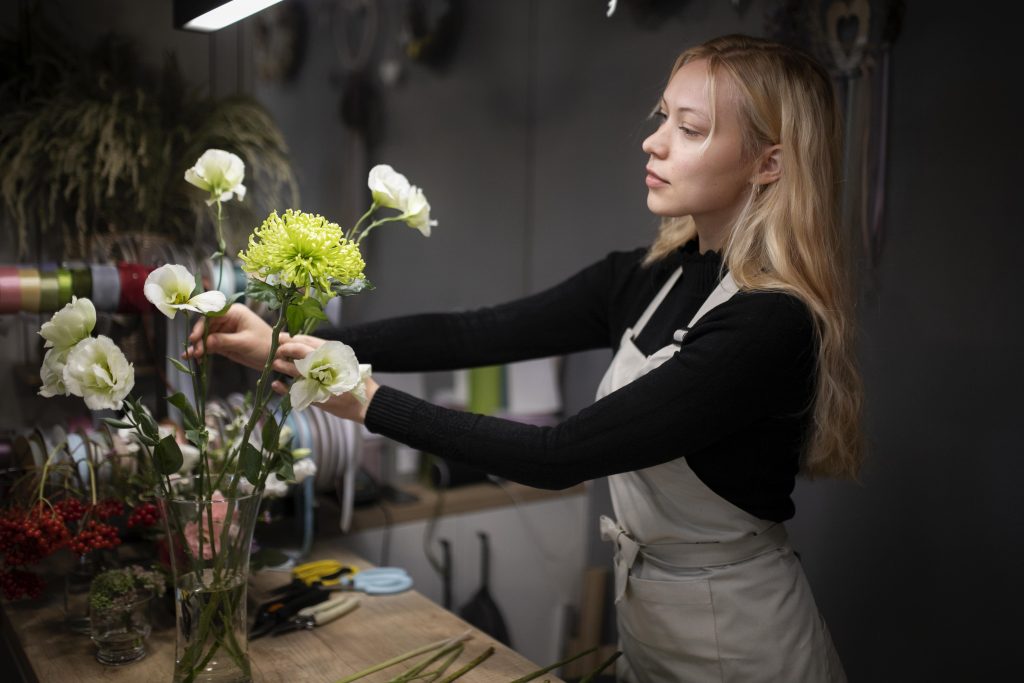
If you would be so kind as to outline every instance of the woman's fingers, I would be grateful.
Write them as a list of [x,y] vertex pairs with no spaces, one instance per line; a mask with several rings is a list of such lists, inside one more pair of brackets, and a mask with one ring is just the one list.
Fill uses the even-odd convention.
[[277,394],[282,395],[288,393],[288,386],[283,382],[279,380],[272,381],[271,387]]

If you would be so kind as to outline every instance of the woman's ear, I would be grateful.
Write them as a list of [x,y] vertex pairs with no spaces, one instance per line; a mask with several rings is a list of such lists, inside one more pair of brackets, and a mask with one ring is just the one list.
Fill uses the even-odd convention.
[[783,168],[783,153],[781,145],[773,145],[763,150],[758,159],[752,183],[757,186],[767,185],[777,181],[781,176]]

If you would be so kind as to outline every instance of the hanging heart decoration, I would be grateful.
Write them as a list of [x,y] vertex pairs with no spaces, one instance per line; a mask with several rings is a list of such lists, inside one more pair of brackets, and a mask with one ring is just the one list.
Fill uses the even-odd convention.
[[868,41],[870,29],[870,6],[868,0],[837,0],[828,5],[825,18],[828,43],[835,65],[844,74],[854,73],[860,66]]

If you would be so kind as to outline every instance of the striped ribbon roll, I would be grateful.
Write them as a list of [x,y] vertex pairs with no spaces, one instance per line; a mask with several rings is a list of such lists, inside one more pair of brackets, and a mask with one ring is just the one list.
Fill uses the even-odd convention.
[[40,311],[41,284],[39,270],[35,268],[19,268],[18,272],[20,281],[19,287],[20,291],[20,310],[30,312],[36,312]]
[[90,277],[92,287],[91,298],[97,311],[108,312],[117,312],[121,291],[120,278],[117,267],[110,265],[89,265]]
[[15,313],[21,311],[21,280],[19,274],[19,269],[15,267],[4,266],[0,268],[0,313]]
[[69,261],[63,263],[62,267],[70,273],[72,282],[71,289],[72,295],[79,298],[92,298],[92,281],[91,272],[88,265],[81,261]]

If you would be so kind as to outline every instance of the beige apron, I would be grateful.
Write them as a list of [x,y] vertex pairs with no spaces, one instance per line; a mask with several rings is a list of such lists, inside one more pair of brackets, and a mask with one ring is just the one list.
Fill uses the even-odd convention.
[[[601,516],[601,537],[616,544],[615,588],[621,656],[618,671],[620,680],[636,683],[783,683],[838,683],[847,681],[825,625],[820,616],[803,571],[788,542],[784,526],[756,518],[710,491],[681,458],[660,465],[608,477],[616,521]],[[628,328],[598,390],[598,400],[659,366],[678,351],[686,330],[676,330],[673,343],[646,357],[633,342],[681,275],[681,267],[667,281],[633,328]],[[738,290],[730,274],[725,277],[690,321],[690,329],[710,310],[728,299]]]

